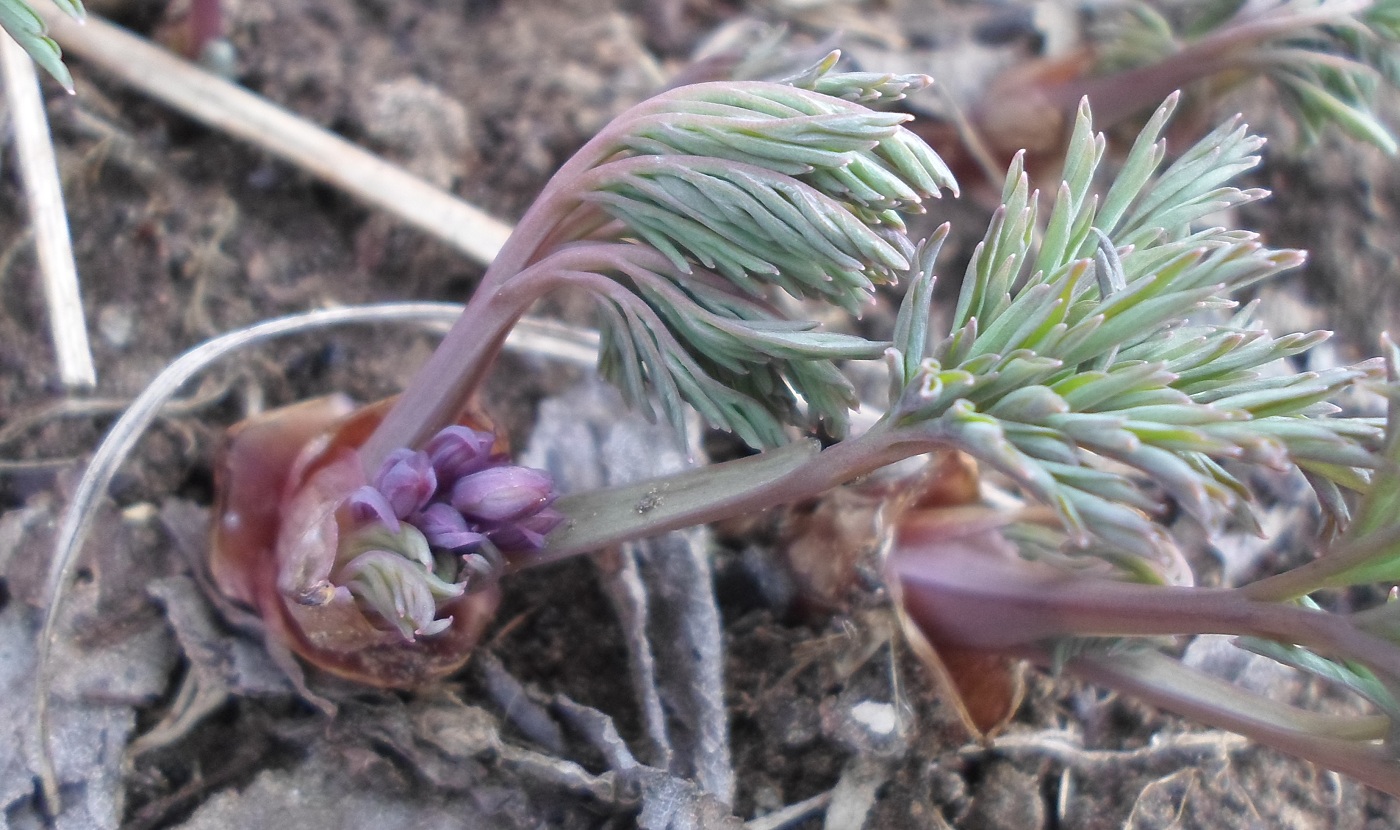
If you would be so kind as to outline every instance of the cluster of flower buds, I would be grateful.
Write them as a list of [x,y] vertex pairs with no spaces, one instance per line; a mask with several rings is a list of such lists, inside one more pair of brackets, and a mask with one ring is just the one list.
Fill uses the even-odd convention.
[[493,579],[500,569],[503,556],[542,548],[545,536],[562,522],[564,516],[549,506],[558,497],[551,477],[543,471],[511,464],[504,454],[493,453],[494,433],[454,425],[442,430],[421,450],[401,449],[389,454],[370,484],[359,487],[344,501],[341,535],[329,581],[333,591],[347,591],[365,609],[384,619],[408,640],[444,632],[452,623],[451,617],[438,618],[443,604],[464,594],[472,577]]

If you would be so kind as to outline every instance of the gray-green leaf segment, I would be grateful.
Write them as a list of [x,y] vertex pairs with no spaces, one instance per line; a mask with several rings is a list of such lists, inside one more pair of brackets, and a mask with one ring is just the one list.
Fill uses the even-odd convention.
[[[24,0],[0,0],[0,25],[10,37],[20,44],[37,63],[64,86],[70,92],[74,91],[72,78],[62,59],[61,50],[56,42],[47,36],[44,21]],[[85,17],[85,10],[80,0],[55,0],[57,7],[78,21]]]

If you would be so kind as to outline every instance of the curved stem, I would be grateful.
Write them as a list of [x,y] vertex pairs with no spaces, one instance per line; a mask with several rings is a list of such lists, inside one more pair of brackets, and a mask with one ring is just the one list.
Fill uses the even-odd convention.
[[568,215],[558,223],[547,237],[541,242],[540,250],[553,250],[570,242],[587,240],[598,241],[617,240],[625,231],[625,225],[614,219],[596,205],[584,203],[576,205]]
[[454,423],[485,377],[502,348],[511,328],[552,284],[548,270],[524,273],[504,290],[476,294],[436,349],[361,448],[360,461],[367,477],[372,477],[389,453],[400,447],[419,447],[443,427]]
[[[388,453],[399,447],[422,445],[439,428],[452,422],[487,374],[511,326],[555,281],[530,279],[549,269],[540,267],[559,254],[576,255],[558,247],[567,243],[566,233],[590,234],[608,224],[606,216],[579,201],[583,176],[618,152],[617,137],[633,127],[637,113],[647,109],[640,106],[609,123],[555,173],[490,264],[464,314],[426,364],[416,374],[361,450],[361,462],[370,476]],[[545,249],[557,252],[535,261]]]
[[596,242],[563,247],[523,270],[496,290],[479,289],[437,349],[417,373],[360,450],[360,459],[367,476],[372,476],[387,455],[399,447],[419,447],[441,428],[454,423],[487,374],[511,329],[530,306],[550,290],[571,281],[576,272],[593,272],[616,267],[620,261],[637,260],[644,267],[670,265],[660,254],[637,246],[618,242]]
[[1367,534],[1358,539],[1345,539],[1332,550],[1305,564],[1280,574],[1273,575],[1242,586],[1237,589],[1241,595],[1257,601],[1276,601],[1296,598],[1327,587],[1341,587],[1333,578],[1367,564],[1379,554],[1400,543],[1400,523],[1393,527]]
[[[1322,717],[1245,693],[1220,679],[1191,670],[1154,651],[1107,656],[1090,654],[1067,662],[1066,670],[1090,682],[1120,691],[1197,721],[1234,732],[1334,770],[1392,795],[1400,795],[1400,764],[1387,746],[1322,730],[1333,724]],[[1352,718],[1353,726],[1382,725],[1374,718]],[[1049,662],[1042,656],[1038,662]]]

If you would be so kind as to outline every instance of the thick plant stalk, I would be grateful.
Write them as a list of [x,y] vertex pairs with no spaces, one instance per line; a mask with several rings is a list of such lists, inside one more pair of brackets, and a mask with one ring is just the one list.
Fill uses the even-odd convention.
[[[1340,663],[1366,666],[1379,678],[1393,678],[1400,669],[1400,656],[1391,640],[1364,629],[1360,619],[1375,611],[1349,616],[1251,598],[1247,589],[1211,589],[1122,582],[1022,558],[1004,533],[1015,517],[972,504],[892,511],[885,568],[906,623],[939,655],[973,655],[999,665],[1022,658],[1055,671],[1063,670],[1210,725],[1225,728],[1348,775],[1385,792],[1400,795],[1400,765],[1384,744],[1392,729],[1392,709],[1366,716],[1320,715],[1270,700],[1188,667],[1157,651],[1145,638],[1210,633],[1238,635],[1309,648]],[[951,679],[969,689],[981,689],[978,678],[960,675]]]
[[[1388,675],[1400,678],[1400,654],[1387,639],[1360,630],[1347,617],[1290,605],[1251,600],[1238,590],[1141,584],[1072,574],[1050,565],[1019,559],[1008,543],[998,537],[995,525],[930,516],[927,520],[909,519],[898,529],[888,568],[901,583],[904,609],[931,637],[964,648],[989,651],[1013,650],[1049,640],[1073,637],[1143,637],[1200,634],[1226,634],[1256,637],[1305,646],[1336,657],[1361,661]],[[1006,521],[990,512],[980,518],[986,522]]]

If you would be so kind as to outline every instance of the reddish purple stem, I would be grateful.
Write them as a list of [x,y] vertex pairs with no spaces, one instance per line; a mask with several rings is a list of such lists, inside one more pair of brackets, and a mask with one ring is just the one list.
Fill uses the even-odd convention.
[[223,18],[221,0],[191,0],[189,23],[191,57],[197,59],[202,55],[205,48],[209,43],[224,36]]

